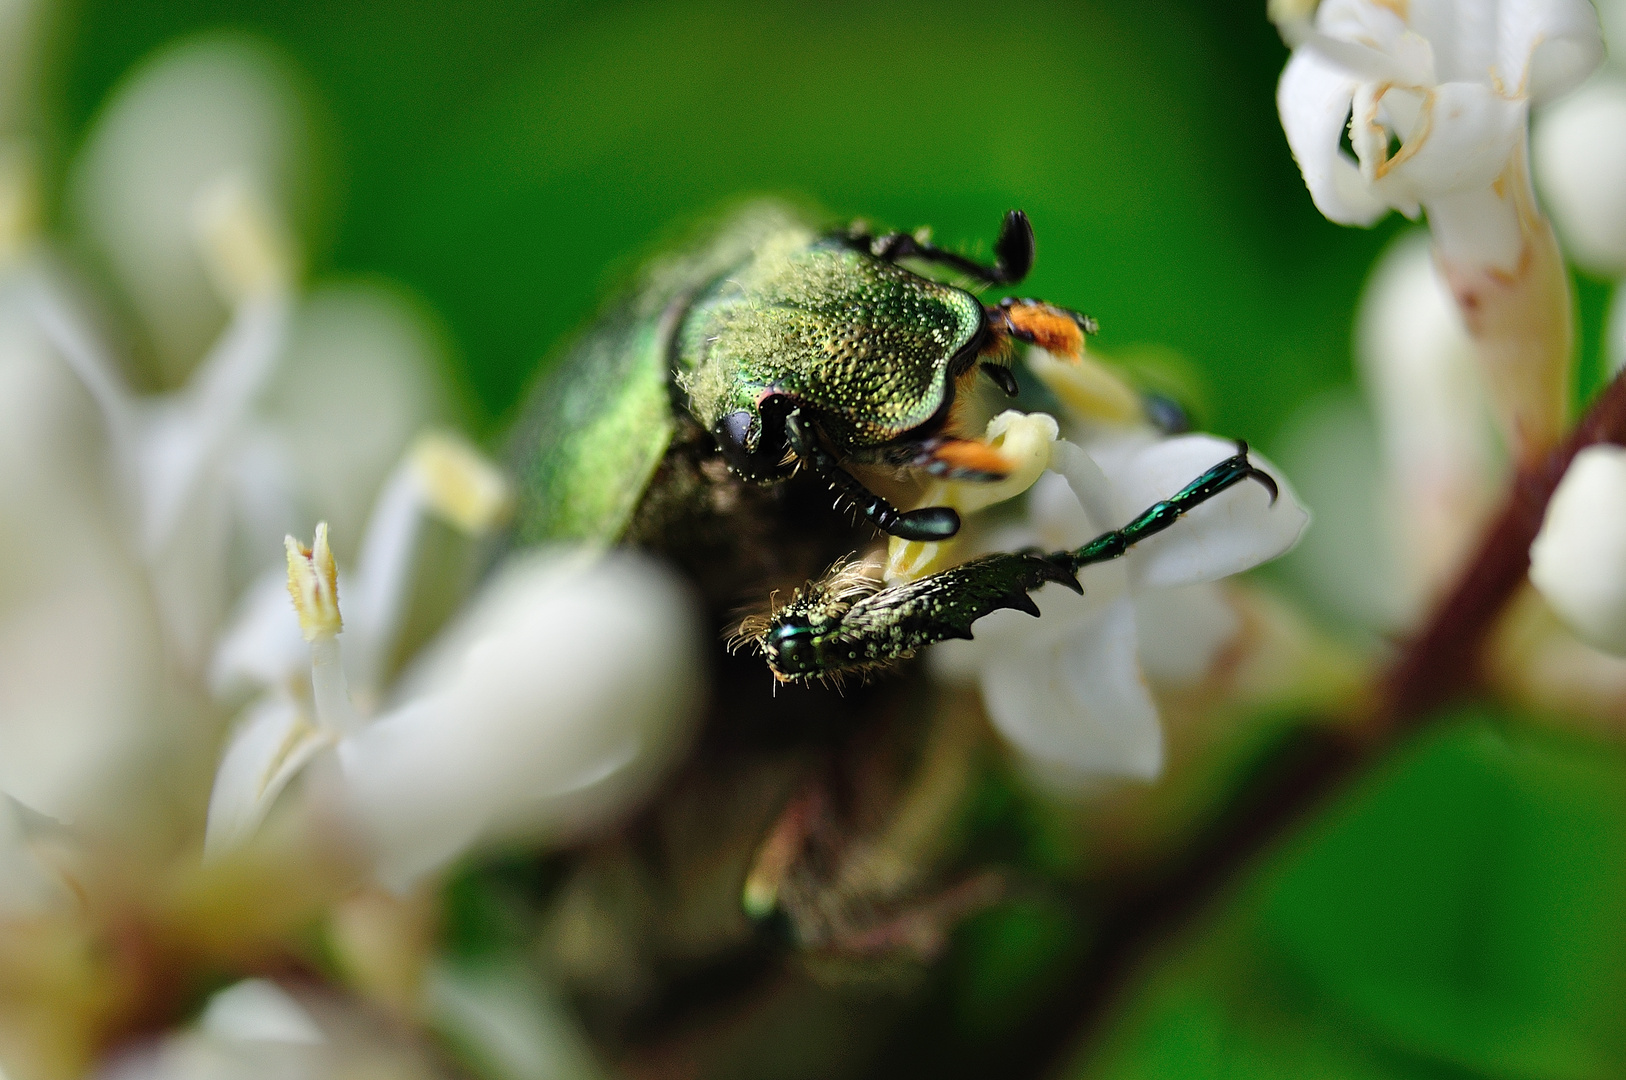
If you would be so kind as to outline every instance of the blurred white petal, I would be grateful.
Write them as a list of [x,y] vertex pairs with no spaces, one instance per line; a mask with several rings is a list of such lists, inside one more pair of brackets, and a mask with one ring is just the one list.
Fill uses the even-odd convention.
[[324,1042],[322,1033],[307,1011],[274,983],[264,979],[246,979],[217,992],[210,998],[198,1022],[200,1031],[223,1039],[315,1045]]
[[1223,589],[1213,582],[1206,582],[1179,587],[1139,590],[1132,594],[1139,637],[1139,661],[1146,676],[1154,683],[1174,687],[1196,684],[1207,675],[1224,647],[1233,640],[1241,627],[1241,619],[1227,600]]
[[981,668],[984,700],[995,726],[1048,783],[1071,783],[1104,776],[1156,777],[1162,766],[1162,737],[1155,706],[1142,679],[1136,657],[1138,641],[1133,604],[1125,594],[1086,621],[1072,624],[1067,634],[1031,644],[1025,649],[1000,651]]
[[1400,630],[1416,615],[1421,596],[1409,573],[1403,570],[1398,515],[1389,513],[1396,494],[1388,488],[1390,477],[1373,463],[1381,461],[1378,433],[1369,406],[1352,390],[1331,393],[1311,400],[1297,410],[1276,440],[1284,462],[1308,504],[1316,507],[1315,526],[1283,561],[1283,568],[1301,592],[1334,618],[1386,634]]
[[221,635],[210,667],[210,685],[216,696],[226,700],[249,691],[288,686],[304,677],[309,661],[309,648],[301,635],[298,618],[288,598],[286,569],[279,567],[262,575],[242,594],[226,630]]
[[341,561],[356,555],[375,496],[418,432],[446,417],[446,394],[441,377],[442,349],[413,305],[398,293],[367,284],[326,286],[312,292],[297,311],[284,358],[258,403],[259,414],[279,435],[306,505],[304,529],[317,520],[329,521]]
[[204,846],[206,855],[217,855],[237,847],[253,835],[283,789],[322,749],[333,744],[333,733],[311,723],[296,704],[282,697],[267,697],[249,707],[229,743],[215,778],[208,811]]
[[1577,453],[1549,503],[1540,532],[1531,547],[1530,579],[1555,611],[1576,634],[1591,645],[1617,655],[1626,655],[1626,448],[1612,445],[1593,445]]
[[115,483],[106,468],[101,423],[83,387],[54,354],[12,293],[0,300],[0,549],[6,553],[0,564],[0,787],[36,810],[63,820],[108,809],[129,794],[138,753],[164,728],[154,710],[162,671],[161,647],[144,577],[128,551],[120,514],[107,504]]
[[55,886],[42,865],[28,847],[17,805],[4,792],[0,792],[0,923],[12,916],[31,914],[41,909],[60,889]]
[[199,38],[167,48],[140,66],[117,88],[92,127],[74,171],[71,205],[151,333],[168,385],[180,384],[222,325],[226,309],[206,276],[193,222],[200,196],[223,177],[239,177],[263,193],[283,217],[298,221],[308,210],[310,179],[305,172],[313,159],[300,97],[279,60],[243,38]]
[[1604,45],[1597,10],[1585,0],[1521,0],[1496,4],[1498,39],[1498,68],[1510,90],[1527,95],[1537,106],[1579,86],[1604,58]]
[[1474,349],[1452,299],[1438,275],[1424,232],[1412,231],[1395,240],[1375,264],[1362,295],[1356,321],[1355,350],[1361,378],[1377,419],[1387,515],[1377,523],[1392,534],[1399,565],[1397,615],[1418,613],[1455,571],[1496,500],[1503,466],[1483,386],[1475,366]]
[[1540,116],[1533,135],[1533,164],[1537,183],[1569,255],[1580,265],[1595,273],[1618,276],[1626,273],[1626,78],[1602,76],[1572,96],[1555,104]]
[[548,835],[584,829],[620,811],[659,774],[686,740],[700,692],[699,632],[687,596],[664,570],[631,555],[594,556],[542,553],[512,559],[407,685],[408,702],[340,744],[346,800],[374,845],[380,879],[397,888],[447,861],[480,836]]
[[513,1080],[597,1080],[604,1076],[568,1007],[538,981],[533,971],[516,967],[492,966],[477,969],[441,964],[430,970],[425,991],[426,1005],[434,1028],[471,1052],[484,1073]]

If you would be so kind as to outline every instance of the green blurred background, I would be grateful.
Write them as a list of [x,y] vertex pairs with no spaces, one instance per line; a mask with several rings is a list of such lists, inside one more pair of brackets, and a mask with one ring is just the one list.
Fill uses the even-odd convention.
[[1349,311],[1381,235],[1331,226],[1309,204],[1276,120],[1272,90],[1286,52],[1257,2],[1028,3],[1016,8],[969,4],[575,3],[340,0],[325,3],[236,0],[88,1],[68,20],[53,70],[62,149],[69,154],[116,80],[154,48],[197,29],[237,28],[267,36],[284,50],[305,77],[326,130],[328,202],[317,238],[316,270],[379,271],[409,283],[444,317],[482,426],[500,421],[551,342],[585,317],[614,273],[674,222],[746,192],[788,192],[811,198],[842,218],[861,215],[893,227],[934,226],[939,243],[986,251],[1005,208],[1024,207],[1035,222],[1040,257],[1024,291],[1087,309],[1102,321],[1101,348],[1170,347],[1196,365],[1199,420],[1215,429],[1266,442],[1292,406],[1320,387],[1347,380]]
[[[382,273],[410,285],[442,319],[478,429],[494,433],[552,342],[584,319],[614,276],[676,222],[747,192],[786,192],[889,227],[933,226],[939,243],[985,253],[1007,207],[1029,211],[1040,248],[1026,291],[1094,313],[1107,354],[1168,349],[1188,363],[1200,424],[1268,446],[1299,403],[1350,380],[1350,320],[1364,274],[1397,220],[1368,232],[1329,225],[1312,207],[1283,140],[1272,95],[1286,53],[1258,0],[988,4],[568,3],[432,0],[86,0],[66,17],[49,70],[52,162],[60,174],[112,86],[151,50],[198,30],[250,31],[278,45],[305,80],[324,135],[325,199],[314,228],[312,273]],[[1078,1072],[1112,1076],[1607,1077],[1626,1064],[1620,1012],[1626,969],[1626,766],[1613,746],[1532,731],[1520,717],[1476,714],[1411,747],[1269,865],[1143,977],[1100,1053],[1076,1063]],[[925,1012],[933,1024],[969,1009],[991,1019],[936,1047],[942,1076],[977,1039],[996,1042],[1021,1024],[996,1018],[1000,1002],[1023,1007],[1082,929],[1068,917],[1016,909],[970,927],[943,985],[961,1008]],[[1583,347],[1594,352],[1606,287],[1582,282]]]

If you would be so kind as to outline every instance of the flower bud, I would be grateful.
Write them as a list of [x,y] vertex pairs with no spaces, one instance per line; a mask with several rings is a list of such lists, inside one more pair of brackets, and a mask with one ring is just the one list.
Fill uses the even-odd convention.
[[1541,118],[1533,140],[1534,162],[1538,183],[1570,256],[1585,269],[1613,276],[1626,273],[1626,80],[1607,78],[1596,81],[1548,110]]
[[1610,653],[1626,655],[1626,448],[1612,445],[1594,445],[1583,450],[1574,458],[1548,505],[1541,530],[1531,547],[1530,579],[1558,615],[1582,640]]

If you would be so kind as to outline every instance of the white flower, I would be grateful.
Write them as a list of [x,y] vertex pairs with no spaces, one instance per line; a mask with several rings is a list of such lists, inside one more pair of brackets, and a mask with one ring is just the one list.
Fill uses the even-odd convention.
[[[325,286],[304,297],[296,286],[297,243],[281,224],[288,214],[265,182],[280,151],[255,141],[267,123],[291,138],[282,92],[232,69],[237,50],[211,52],[209,81],[182,86],[217,88],[210,128],[188,129],[196,102],[179,92],[122,95],[92,135],[86,161],[115,146],[116,167],[80,165],[79,209],[110,228],[98,236],[112,262],[129,256],[130,287],[149,299],[198,285],[210,314],[198,334],[224,327],[212,346],[175,360],[186,380],[163,394],[134,391],[131,366],[49,258],[39,237],[5,239],[0,278],[0,534],[9,558],[0,578],[0,790],[57,819],[129,827],[143,807],[178,795],[149,781],[155,766],[186,776],[210,753],[223,714],[209,703],[203,679],[225,613],[248,578],[276,549],[275,538],[322,516],[359,525],[373,494],[413,433],[442,410],[437,351],[414,311],[393,294],[373,286]],[[229,122],[232,101],[253,117],[198,153],[229,172],[191,175],[183,149]],[[177,78],[161,57],[134,81],[138,87]],[[165,169],[188,173],[183,204],[175,208]],[[118,237],[133,237],[141,252],[126,253]],[[182,69],[202,54],[181,49]],[[230,161],[213,157],[230,143]]]
[[294,993],[266,979],[245,979],[213,994],[194,1024],[123,1049],[93,1074],[99,1080],[332,1080],[363,1076],[390,1077],[405,1080],[435,1080],[448,1074],[420,1042],[378,1022],[364,1007],[339,995],[306,987]]
[[1423,235],[1416,232],[1401,235],[1374,265],[1359,303],[1354,347],[1363,385],[1378,422],[1381,456],[1379,466],[1388,495],[1379,527],[1390,532],[1401,578],[1394,584],[1405,599],[1401,607],[1415,617],[1449,584],[1496,503],[1506,465],[1498,448],[1484,390],[1476,376],[1473,345],[1431,258]]
[[[1001,610],[978,622],[974,641],[944,643],[934,655],[939,671],[978,678],[990,716],[1042,782],[1067,789],[1102,776],[1156,777],[1163,765],[1162,734],[1148,679],[1184,686],[1203,678],[1218,651],[1236,632],[1236,617],[1211,583],[1280,555],[1293,546],[1309,519],[1280,473],[1255,455],[1254,460],[1277,480],[1282,494],[1273,507],[1263,486],[1241,484],[1192,511],[1167,531],[1142,541],[1123,559],[1087,568],[1081,575],[1084,596],[1050,585],[1035,594],[1042,618]],[[1235,445],[1205,435],[1158,439],[1138,429],[1092,447],[1100,462],[1065,440],[1054,445],[1049,469],[1030,493],[1030,527],[993,536],[990,545],[1005,548],[1036,544],[1048,550],[1075,547],[1178,491],[1202,472],[1235,453]]]
[[[1603,56],[1596,14],[1586,0],[1532,0],[1516,4],[1487,0],[1415,0],[1399,5],[1369,0],[1326,0],[1317,11],[1314,31],[1294,50],[1278,88],[1278,103],[1287,137],[1317,206],[1329,219],[1348,224],[1370,224],[1392,208],[1414,217],[1425,206],[1435,227],[1453,233],[1456,222],[1488,223],[1482,204],[1497,197],[1492,189],[1522,145],[1530,102],[1554,97],[1578,84]],[[1517,223],[1502,217],[1512,231],[1461,230],[1460,242],[1481,247],[1485,259],[1510,270],[1519,250]],[[1339,146],[1347,122],[1355,157],[1353,161]]]
[[1626,655],[1626,447],[1596,444],[1580,451],[1571,463],[1547,507],[1542,527],[1530,549],[1530,580],[1566,624],[1584,641],[1611,654]]
[[1569,253],[1578,264],[1594,272],[1616,276],[1626,274],[1626,76],[1610,72],[1546,111],[1535,128],[1533,149],[1536,178]]
[[[1604,55],[1597,17],[1587,0],[1415,0],[1399,5],[1371,0],[1326,0],[1317,11],[1314,28],[1295,49],[1279,83],[1277,100],[1285,132],[1316,206],[1332,221],[1367,226],[1394,208],[1413,217],[1426,210],[1440,265],[1473,339],[1504,432],[1522,455],[1544,451],[1563,430],[1571,341],[1568,283],[1551,229],[1536,207],[1526,163],[1529,107],[1574,88]],[[1340,147],[1346,123],[1354,158]]]
[[[289,541],[287,582],[310,653],[309,700],[301,698],[287,663],[294,613],[256,598],[222,648],[215,675],[222,685],[258,683],[270,692],[251,706],[221,765],[210,810],[208,850],[218,854],[249,838],[285,786],[329,747],[336,747],[337,767],[312,780],[316,802],[333,806],[368,847],[381,882],[401,889],[480,842],[515,837],[534,840],[580,831],[616,815],[642,794],[683,747],[701,692],[699,632],[686,594],[668,573],[634,555],[549,552],[512,555],[455,623],[441,634],[388,696],[382,692],[380,659],[397,630],[413,565],[414,535],[426,511],[453,517],[483,505],[487,513],[465,524],[487,528],[502,507],[488,466],[441,439],[415,451],[379,500],[355,579],[355,610],[340,619],[340,596],[350,588],[336,572],[323,526],[309,550]],[[339,630],[356,645],[357,661],[341,663]],[[360,677],[362,709],[355,708],[346,682],[351,671]]]

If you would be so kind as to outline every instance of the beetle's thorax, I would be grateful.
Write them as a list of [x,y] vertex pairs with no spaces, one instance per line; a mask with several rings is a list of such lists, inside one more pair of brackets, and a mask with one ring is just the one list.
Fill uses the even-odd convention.
[[770,397],[794,403],[815,417],[820,430],[842,453],[887,445],[943,417],[953,393],[953,376],[970,361],[986,321],[981,304],[969,292],[919,276],[834,239],[820,239],[805,231],[787,229],[698,296],[683,319],[676,342],[676,376],[694,418],[716,434],[727,417],[750,414],[754,438],[760,432],[761,404]]

